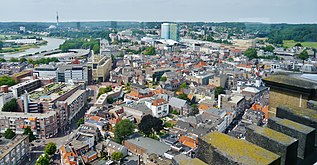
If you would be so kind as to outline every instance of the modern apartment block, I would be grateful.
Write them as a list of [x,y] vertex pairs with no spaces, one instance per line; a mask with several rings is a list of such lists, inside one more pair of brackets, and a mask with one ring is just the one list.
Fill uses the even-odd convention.
[[10,140],[3,138],[1,138],[0,151],[0,165],[18,165],[22,163],[21,161],[27,156],[28,156],[29,150],[29,137],[26,135],[18,135],[11,139]]
[[9,90],[11,90],[13,93],[14,97],[18,98],[19,97],[27,91],[28,92],[30,92],[41,87],[41,81],[39,79],[35,79],[33,80],[29,80],[15,85],[10,87]]
[[1,112],[0,115],[0,133],[4,133],[7,128],[9,128],[13,130],[16,134],[23,134],[24,130],[24,128],[29,127],[30,127],[35,136],[41,138],[45,137],[46,138],[52,137],[58,133],[57,120],[57,112],[53,111],[49,111],[45,113],[31,113],[9,112]]

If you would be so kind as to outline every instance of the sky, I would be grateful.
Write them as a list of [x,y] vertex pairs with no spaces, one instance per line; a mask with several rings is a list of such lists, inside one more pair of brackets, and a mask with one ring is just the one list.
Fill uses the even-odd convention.
[[200,21],[207,22],[252,22],[275,23],[317,23],[317,0],[0,0],[0,22],[17,22],[21,21],[34,22],[52,22],[56,21],[56,11],[59,11],[60,22],[75,21],[164,21],[191,21],[196,22]]

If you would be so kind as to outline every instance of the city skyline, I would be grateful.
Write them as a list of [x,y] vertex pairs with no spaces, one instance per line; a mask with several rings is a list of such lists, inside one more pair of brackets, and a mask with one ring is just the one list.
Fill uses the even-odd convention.
[[[3,6],[11,6],[2,9],[0,12],[1,17],[0,22],[56,22],[56,11],[59,11],[60,22],[84,21],[82,22],[95,21],[155,21],[166,22],[170,21],[175,22],[251,22],[274,23],[317,23],[316,14],[317,16],[317,6],[313,0],[306,0],[304,2],[297,0],[282,0],[278,1],[270,0],[263,2],[258,0],[234,1],[225,0],[223,1],[214,1],[201,0],[193,2],[187,0],[183,1],[177,0],[170,1],[162,0],[153,0],[147,1],[143,0],[139,0],[131,2],[126,0],[110,1],[93,0],[87,5],[86,1],[81,0],[73,1],[75,0],[64,1],[60,0],[52,1],[27,0],[23,2],[16,0],[2,2]],[[15,14],[11,14],[14,10]],[[38,11],[36,12],[29,12],[31,11]]]

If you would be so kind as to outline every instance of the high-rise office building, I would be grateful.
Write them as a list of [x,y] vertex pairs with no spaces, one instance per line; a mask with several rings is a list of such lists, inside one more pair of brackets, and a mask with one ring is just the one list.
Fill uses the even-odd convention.
[[179,32],[178,25],[176,24],[170,24],[170,39],[175,41],[179,41]]
[[163,23],[161,26],[161,38],[164,39],[169,39],[170,35],[170,24],[168,23]]
[[163,23],[161,26],[161,38],[164,39],[170,39],[175,41],[179,41],[179,34],[178,25],[173,23]]

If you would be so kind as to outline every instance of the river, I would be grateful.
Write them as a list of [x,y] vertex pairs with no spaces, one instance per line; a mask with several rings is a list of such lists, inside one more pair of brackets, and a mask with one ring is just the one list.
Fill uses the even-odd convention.
[[63,44],[65,41],[65,39],[51,38],[47,37],[43,37],[42,36],[43,40],[47,41],[47,44],[45,45],[43,45],[38,48],[32,48],[28,49],[23,52],[13,53],[14,54],[7,53],[3,54],[2,58],[3,57],[7,59],[14,57],[17,58],[30,54],[34,54],[38,52],[49,51],[54,50],[59,48],[59,45]]

